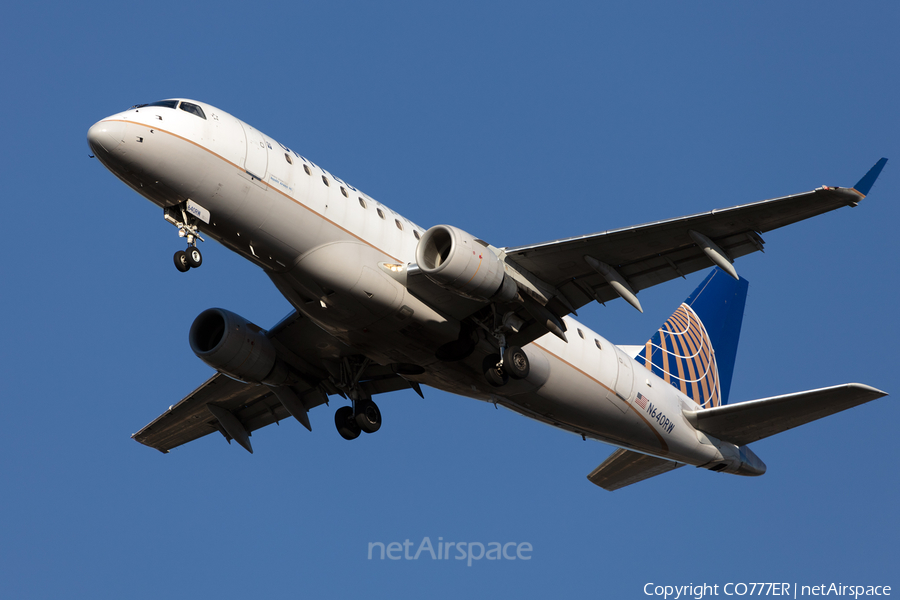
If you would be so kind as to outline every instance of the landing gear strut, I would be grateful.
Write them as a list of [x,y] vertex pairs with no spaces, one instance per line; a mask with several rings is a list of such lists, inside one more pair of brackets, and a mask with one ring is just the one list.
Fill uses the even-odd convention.
[[503,363],[499,354],[490,354],[484,360],[482,366],[484,375],[487,382],[494,387],[501,387],[507,383],[509,379],[509,375],[504,368]]

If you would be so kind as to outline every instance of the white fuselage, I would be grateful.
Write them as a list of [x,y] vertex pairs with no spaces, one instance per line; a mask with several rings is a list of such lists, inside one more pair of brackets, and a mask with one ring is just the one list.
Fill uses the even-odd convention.
[[129,186],[165,209],[190,199],[208,211],[211,219],[200,231],[263,268],[291,305],[339,339],[379,363],[410,363],[426,368],[424,374],[410,378],[447,391],[498,404],[563,429],[620,446],[699,466],[728,463],[727,472],[741,472],[740,449],[697,432],[682,415],[683,410],[699,410],[698,405],[611,343],[573,319],[566,318],[568,344],[548,333],[525,348],[531,361],[531,375],[496,389],[485,383],[478,360],[443,362],[435,358],[435,347],[457,338],[459,322],[413,296],[389,266],[413,263],[422,228],[254,128],[211,105],[189,101],[202,108],[205,118],[181,110],[152,106],[138,107],[106,118],[92,127],[88,137],[98,158]]

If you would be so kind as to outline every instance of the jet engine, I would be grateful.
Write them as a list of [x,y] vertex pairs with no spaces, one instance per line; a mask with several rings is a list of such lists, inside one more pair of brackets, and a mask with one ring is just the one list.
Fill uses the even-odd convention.
[[506,275],[503,262],[484,242],[455,227],[444,225],[437,225],[426,231],[419,242],[416,251],[416,258],[418,266],[431,281],[443,288],[460,295],[482,300],[511,301],[517,297],[517,287],[514,281]]
[[289,371],[285,364],[278,360],[276,349],[266,335],[266,331],[236,314],[220,308],[211,308],[203,312],[194,320],[189,333],[190,346],[195,355],[216,370],[238,380],[253,383],[264,383],[270,385],[283,385],[289,377]]

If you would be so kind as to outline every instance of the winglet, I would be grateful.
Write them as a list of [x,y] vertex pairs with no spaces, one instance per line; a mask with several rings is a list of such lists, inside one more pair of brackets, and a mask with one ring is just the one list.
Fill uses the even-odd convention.
[[880,174],[888,159],[886,158],[882,158],[852,187],[858,192],[864,196],[868,195],[871,188]]

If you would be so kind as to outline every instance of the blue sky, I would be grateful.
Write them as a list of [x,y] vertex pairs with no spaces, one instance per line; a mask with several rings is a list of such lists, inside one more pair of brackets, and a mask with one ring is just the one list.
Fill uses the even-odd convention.
[[[556,3],[186,3],[17,4],[0,24],[5,221],[0,308],[6,317],[0,356],[0,398],[5,426],[0,441],[0,595],[10,598],[481,597],[644,597],[642,586],[765,581],[897,586],[898,480],[895,470],[898,259],[898,18],[896,3]],[[221,305],[268,328],[290,310],[263,273],[212,242],[204,245],[204,268],[182,276],[170,260],[182,243],[158,210],[88,158],[85,132],[95,121],[132,105],[174,96],[208,101],[254,125],[422,226],[452,223],[500,247],[525,244],[683,215],[833,185],[853,185],[882,155],[892,159],[865,202],[765,236],[767,249],[736,264],[751,286],[730,399],[739,401],[852,381],[865,382],[895,395],[752,445],[770,469],[762,478],[738,478],[688,467],[612,494],[595,487],[585,477],[613,450],[484,404],[426,389],[426,399],[403,391],[379,400],[386,421],[380,433],[347,443],[334,432],[331,408],[312,411],[312,434],[291,421],[256,432],[253,456],[212,436],[163,456],[128,437],[212,374],[187,347],[187,328],[203,309]],[[643,316],[621,301],[579,312],[588,325],[616,343],[643,343],[703,277],[699,274],[642,292]],[[418,542],[431,541],[531,543],[530,561],[366,560],[369,542]]]

